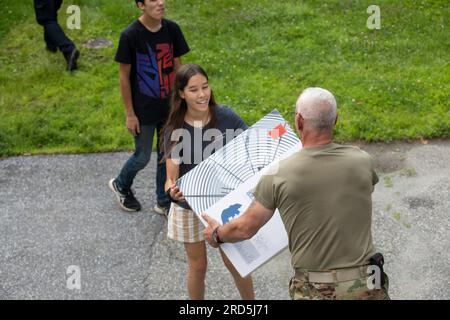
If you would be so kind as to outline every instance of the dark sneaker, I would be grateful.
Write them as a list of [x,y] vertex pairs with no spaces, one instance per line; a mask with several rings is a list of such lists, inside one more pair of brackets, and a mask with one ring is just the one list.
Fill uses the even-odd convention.
[[154,211],[158,214],[167,217],[169,212],[170,207],[170,203],[166,204],[164,204],[157,202],[157,203],[154,207]]
[[112,192],[116,195],[119,205],[124,211],[131,212],[135,212],[141,210],[141,206],[137,199],[135,198],[133,193],[130,189],[128,190],[121,190],[118,188],[116,179],[111,179],[108,184],[108,185]]
[[79,57],[80,52],[76,49],[75,49],[69,54],[65,54],[64,56],[66,60],[67,64],[67,70],[70,71],[77,69],[77,60]]

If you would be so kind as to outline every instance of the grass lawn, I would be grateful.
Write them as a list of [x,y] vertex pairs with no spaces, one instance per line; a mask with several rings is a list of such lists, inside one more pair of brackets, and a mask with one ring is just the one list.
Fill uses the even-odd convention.
[[[336,134],[337,140],[391,141],[397,139],[414,139],[450,136],[450,5],[448,0],[424,1],[376,1],[381,10],[381,30],[369,30],[366,25],[368,17],[367,8],[374,1],[331,0],[327,1],[207,0],[166,0],[167,17],[179,23],[192,50],[182,61],[198,63],[208,71],[217,102],[232,106],[250,125],[276,107],[292,125],[294,105],[299,93],[308,86],[319,86],[329,89],[337,98],[340,117]],[[53,54],[44,50],[42,27],[36,24],[32,1],[0,0],[2,15],[0,22],[0,157],[27,153],[92,152],[132,149],[132,141],[124,126],[125,117],[118,86],[118,66],[113,60],[120,32],[140,14],[133,0],[66,0],[59,12],[60,23],[80,49],[79,70],[71,74],[64,71],[64,60],[61,54]],[[66,30],[66,8],[70,3],[81,7],[81,30]],[[95,37],[104,37],[114,42],[114,48],[84,49],[81,44]]]

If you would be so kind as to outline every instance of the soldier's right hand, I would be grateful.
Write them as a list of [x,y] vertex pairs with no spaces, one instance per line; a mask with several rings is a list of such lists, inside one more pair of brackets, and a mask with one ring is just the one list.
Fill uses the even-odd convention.
[[140,129],[139,122],[138,118],[134,115],[135,116],[127,116],[126,119],[126,126],[129,132],[134,136],[135,136],[140,133]]

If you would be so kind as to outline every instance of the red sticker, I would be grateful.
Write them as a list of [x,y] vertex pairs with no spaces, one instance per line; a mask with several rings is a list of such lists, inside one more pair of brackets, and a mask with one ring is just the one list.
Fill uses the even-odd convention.
[[287,131],[286,130],[282,124],[280,124],[273,129],[269,131],[269,135],[272,139],[276,140],[283,136]]

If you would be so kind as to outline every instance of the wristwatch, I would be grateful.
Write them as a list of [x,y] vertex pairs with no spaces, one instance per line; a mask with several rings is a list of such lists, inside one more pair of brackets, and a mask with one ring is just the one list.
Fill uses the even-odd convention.
[[213,240],[217,243],[220,244],[224,243],[220,238],[218,234],[218,230],[220,226],[217,226],[213,231],[212,236]]

